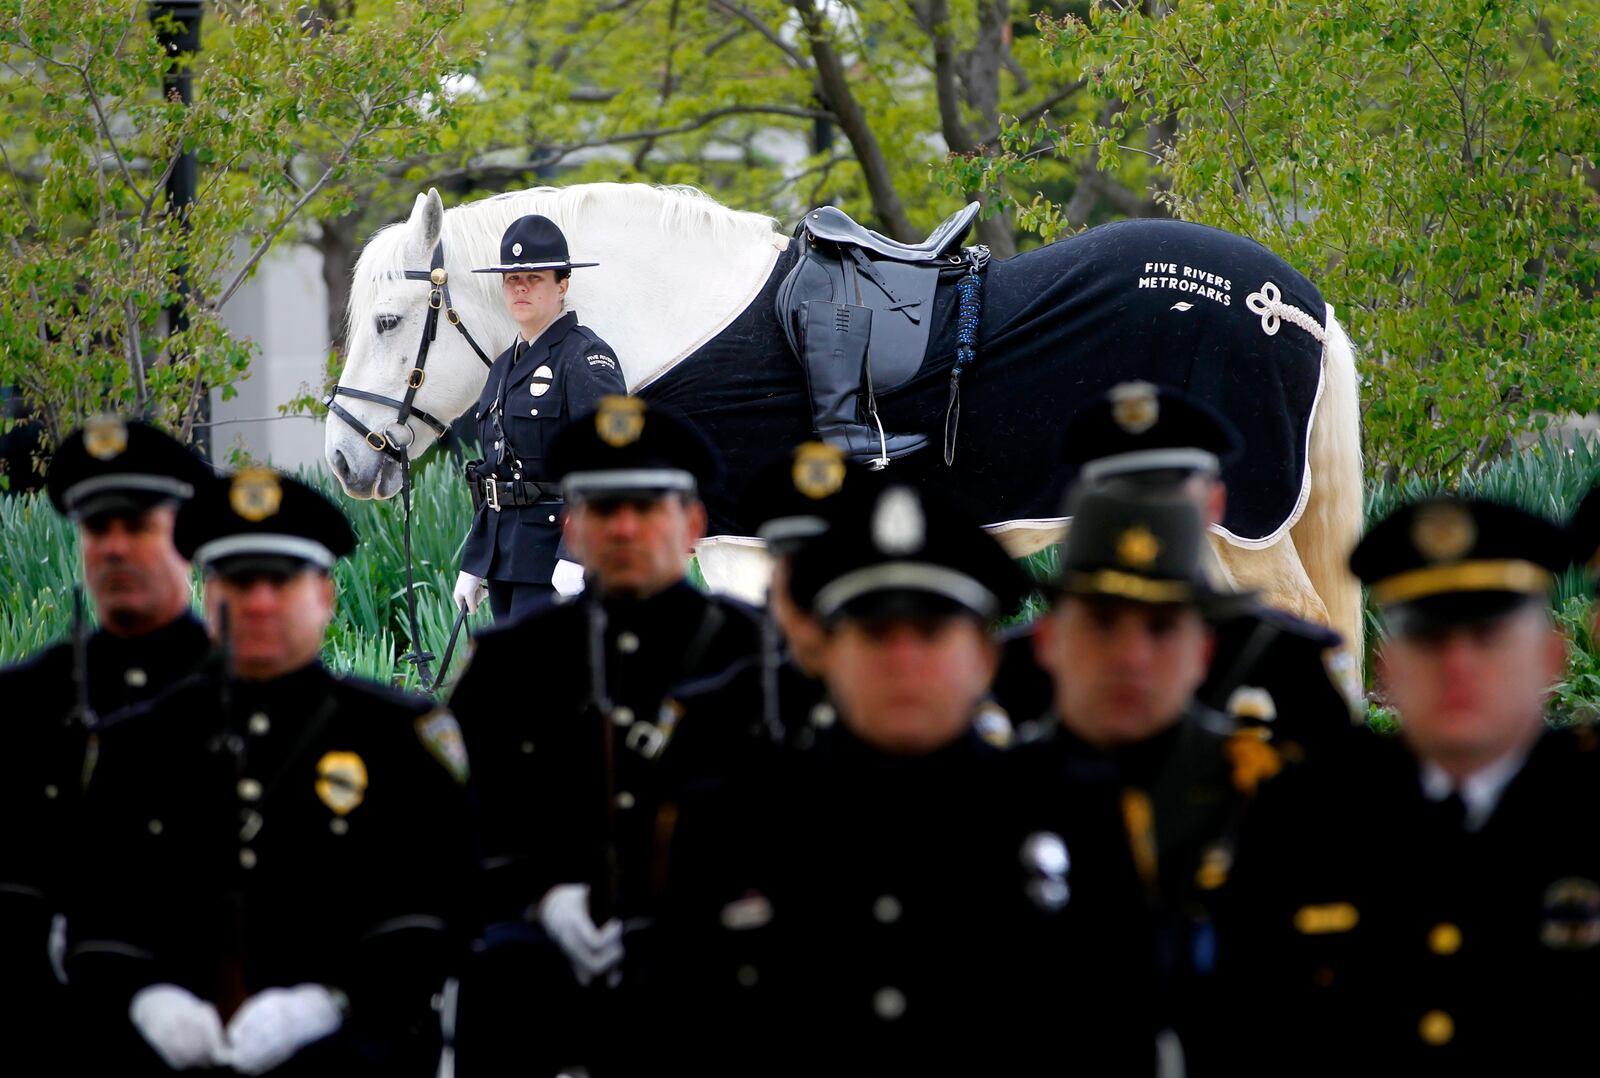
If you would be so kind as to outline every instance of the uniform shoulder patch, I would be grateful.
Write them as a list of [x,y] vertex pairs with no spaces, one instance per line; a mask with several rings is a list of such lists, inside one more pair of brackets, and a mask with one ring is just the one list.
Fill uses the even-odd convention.
[[588,364],[591,368],[599,367],[611,370],[617,370],[617,363],[614,357],[601,353],[594,353],[585,357]]
[[456,719],[447,709],[439,708],[417,718],[414,725],[420,741],[429,752],[450,774],[458,784],[466,785],[469,775],[469,764],[463,735]]

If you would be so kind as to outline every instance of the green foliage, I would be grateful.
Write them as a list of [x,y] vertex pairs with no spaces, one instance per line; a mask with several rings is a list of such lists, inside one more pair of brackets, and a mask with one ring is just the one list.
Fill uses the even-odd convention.
[[[168,62],[158,31],[176,27],[169,17],[153,25],[147,2],[0,0],[0,165],[0,230],[8,247],[0,272],[0,385],[17,385],[56,437],[94,412],[112,409],[150,417],[188,438],[205,386],[229,388],[247,373],[253,347],[230,336],[219,312],[275,240],[309,214],[347,212],[357,182],[396,157],[437,147],[450,117],[438,86],[460,66],[442,43],[460,8],[437,0],[389,0],[360,4],[360,15],[333,16],[334,9],[242,0],[205,4],[199,55],[180,57],[200,89],[191,106],[162,93]],[[185,150],[194,152],[198,175],[196,199],[186,214],[169,205],[164,184]],[[168,336],[164,309],[179,302],[186,281],[188,328]]]
[[[305,472],[299,477],[338,501],[351,520],[359,541],[356,551],[336,566],[337,601],[334,620],[329,629],[323,657],[330,668],[413,689],[420,687],[414,666],[402,660],[410,648],[404,601],[404,567],[400,503],[356,502],[341,499],[333,481],[316,472]],[[0,538],[8,555],[0,563],[0,663],[9,663],[64,637],[71,627],[73,584],[82,576],[74,530],[41,495],[0,496]],[[464,535],[461,523],[470,517],[469,495],[446,457],[416,472],[413,512],[413,546],[419,620],[424,646],[440,658],[454,620],[451,594]],[[466,635],[488,626],[491,620],[485,603],[467,623],[452,661],[452,678],[462,671],[470,647]]]
[[[1079,77],[1104,108],[1048,135],[1049,148],[1113,171],[1151,168],[1159,199],[1176,215],[1256,237],[1312,276],[1338,310],[1360,351],[1368,460],[1373,475],[1455,477],[1472,474],[1513,449],[1517,436],[1543,430],[1551,415],[1591,412],[1600,402],[1595,356],[1600,354],[1600,198],[1595,156],[1600,143],[1600,27],[1591,4],[1536,5],[1528,0],[1340,0],[1312,5],[1250,0],[1183,3],[1152,17],[1147,7],[1096,0],[1087,17],[1041,18],[1040,47],[1062,76]],[[1010,168],[1048,136],[1035,124],[1013,123],[1004,137]],[[1039,203],[1018,221],[1049,236],[1066,225]]]

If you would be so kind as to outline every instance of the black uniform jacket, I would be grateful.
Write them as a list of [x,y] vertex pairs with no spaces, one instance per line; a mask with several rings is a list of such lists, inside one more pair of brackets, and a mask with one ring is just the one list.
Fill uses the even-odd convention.
[[[569,311],[561,316],[530,345],[519,340],[494,361],[477,406],[478,434],[484,461],[468,468],[481,493],[483,476],[495,475],[500,481],[546,482],[545,457],[557,433],[574,418],[595,409],[602,395],[627,393],[615,352]],[[477,505],[461,559],[461,570],[486,579],[524,583],[549,583],[559,551],[563,505],[558,486],[551,484],[532,505],[504,505],[497,511],[485,500]]]
[[1215,627],[1216,645],[1210,672],[1195,697],[1220,710],[1227,710],[1231,694],[1242,686],[1264,689],[1272,699],[1277,714],[1264,723],[1275,748],[1295,761],[1323,749],[1336,752],[1360,724],[1352,696],[1346,694],[1345,681],[1354,684],[1353,658],[1340,646],[1342,638],[1332,630],[1262,604],[1223,621]]
[[1055,722],[1038,739],[1019,746],[1016,752],[1028,789],[1047,792],[1060,786],[1058,776],[1096,765],[1112,767],[1120,794],[1123,830],[1142,888],[1158,983],[1158,1001],[1146,1013],[1156,1028],[1169,1027],[1180,1035],[1188,1074],[1216,1074],[1214,1037],[1230,1035],[1216,1013],[1217,913],[1226,896],[1239,826],[1253,803],[1256,786],[1280,767],[1275,753],[1251,732],[1235,732],[1227,717],[1193,704],[1175,725],[1143,742],[1103,753]]
[[431,997],[442,986],[457,938],[457,906],[471,865],[465,796],[465,757],[454,721],[428,701],[354,679],[338,678],[316,663],[268,682],[229,681],[224,696],[215,677],[198,676],[104,726],[85,802],[79,880],[70,914],[69,973],[96,1022],[125,1025],[129,997],[144,985],[171,981],[216,1004],[224,1020],[245,998],[269,987],[319,983],[347,993],[351,1009],[343,1030],[320,1048],[357,1073],[430,1073],[436,1054]]
[[[725,598],[706,595],[681,581],[647,599],[599,598],[593,593],[540,610],[516,624],[480,635],[467,671],[451,698],[475,765],[472,783],[485,865],[482,915],[486,923],[517,920],[555,883],[590,883],[597,894],[610,888],[606,849],[613,846],[620,871],[620,914],[635,915],[651,909],[661,880],[657,853],[669,841],[681,797],[744,766],[748,756],[772,745],[762,721],[759,626],[754,610]],[[595,710],[590,645],[593,631],[600,631],[607,714]],[[608,752],[613,766],[609,802],[605,763]]]
[[[0,828],[0,967],[10,972],[0,980],[0,1031],[27,1031],[59,986],[49,965],[46,944],[52,916],[62,910],[65,867],[84,780],[89,729],[77,719],[78,699],[73,645],[65,641],[0,672],[0,727],[6,742],[0,754],[0,812],[8,823]],[[93,715],[105,716],[154,696],[197,667],[210,648],[205,629],[187,612],[165,627],[140,637],[122,638],[100,630],[87,637],[84,653],[88,704]]]
[[1421,792],[1418,765],[1398,738],[1365,737],[1353,759],[1305,769],[1268,785],[1244,832],[1235,877],[1237,905],[1224,923],[1224,957],[1237,1013],[1251,1018],[1237,1045],[1237,1073],[1347,1074],[1376,1062],[1387,1072],[1411,1075],[1550,1074],[1589,1069],[1600,968],[1600,844],[1593,831],[1600,816],[1600,739],[1592,727],[1544,733],[1480,830],[1467,832],[1445,803],[1431,803]]
[[697,1073],[908,1075],[1047,1073],[1073,1064],[1087,1074],[1142,1073],[1150,1050],[1124,1019],[1150,1002],[1131,989],[1143,968],[1138,900],[1109,789],[1073,786],[1060,796],[1076,808],[1045,820],[1030,812],[1005,755],[971,731],[929,756],[894,756],[867,745],[840,722],[814,734],[809,748],[787,754],[683,818],[673,851],[656,995],[672,1013],[670,1039]]

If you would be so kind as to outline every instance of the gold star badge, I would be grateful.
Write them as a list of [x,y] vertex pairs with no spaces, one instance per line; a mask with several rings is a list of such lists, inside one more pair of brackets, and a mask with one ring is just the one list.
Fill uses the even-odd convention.
[[91,456],[100,461],[110,461],[123,453],[127,449],[128,433],[123,420],[116,415],[104,414],[89,419],[83,429],[83,443],[86,450]]
[[1412,524],[1411,537],[1416,550],[1431,561],[1442,561],[1460,557],[1471,549],[1476,540],[1476,526],[1470,514],[1460,506],[1446,503],[1426,506],[1420,509]]
[[1118,384],[1112,388],[1108,395],[1112,403],[1112,414],[1114,420],[1122,430],[1129,434],[1137,435],[1148,431],[1159,420],[1159,402],[1157,386],[1143,380]]
[[253,467],[240,470],[231,480],[229,494],[230,506],[235,514],[252,523],[257,523],[277,513],[282,503],[282,488],[276,473],[267,468]]
[[842,487],[846,470],[842,451],[831,445],[820,442],[805,442],[795,452],[791,475],[796,490],[807,498],[819,500],[837,493]]
[[1146,569],[1153,565],[1161,550],[1161,543],[1150,530],[1142,525],[1137,525],[1124,531],[1119,537],[1116,546],[1118,560],[1124,565],[1137,569]]
[[639,398],[621,395],[607,395],[601,399],[595,420],[597,434],[608,445],[614,448],[622,448],[637,441],[644,428],[646,403]]
[[368,783],[368,774],[363,760],[354,752],[332,751],[323,755],[317,764],[315,790],[318,796],[332,811],[341,816],[347,815],[362,803]]

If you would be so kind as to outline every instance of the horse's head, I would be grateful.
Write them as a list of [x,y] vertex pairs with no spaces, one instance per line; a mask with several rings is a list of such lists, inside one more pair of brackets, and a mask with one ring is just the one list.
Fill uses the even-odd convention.
[[[448,424],[474,402],[481,387],[486,368],[451,322],[449,305],[438,311],[423,375],[414,373],[432,302],[443,294],[427,276],[444,228],[444,211],[438,191],[418,195],[408,221],[381,229],[368,243],[356,265],[347,314],[347,356],[325,430],[325,460],[349,497],[386,499],[398,493],[402,482],[400,457],[416,460],[439,438],[429,419]],[[486,290],[470,279],[467,251],[453,251],[446,245],[444,266],[457,316],[491,357],[503,330],[504,315],[483,302]],[[400,404],[413,384],[412,413],[400,423]],[[406,276],[414,270],[421,279]]]

